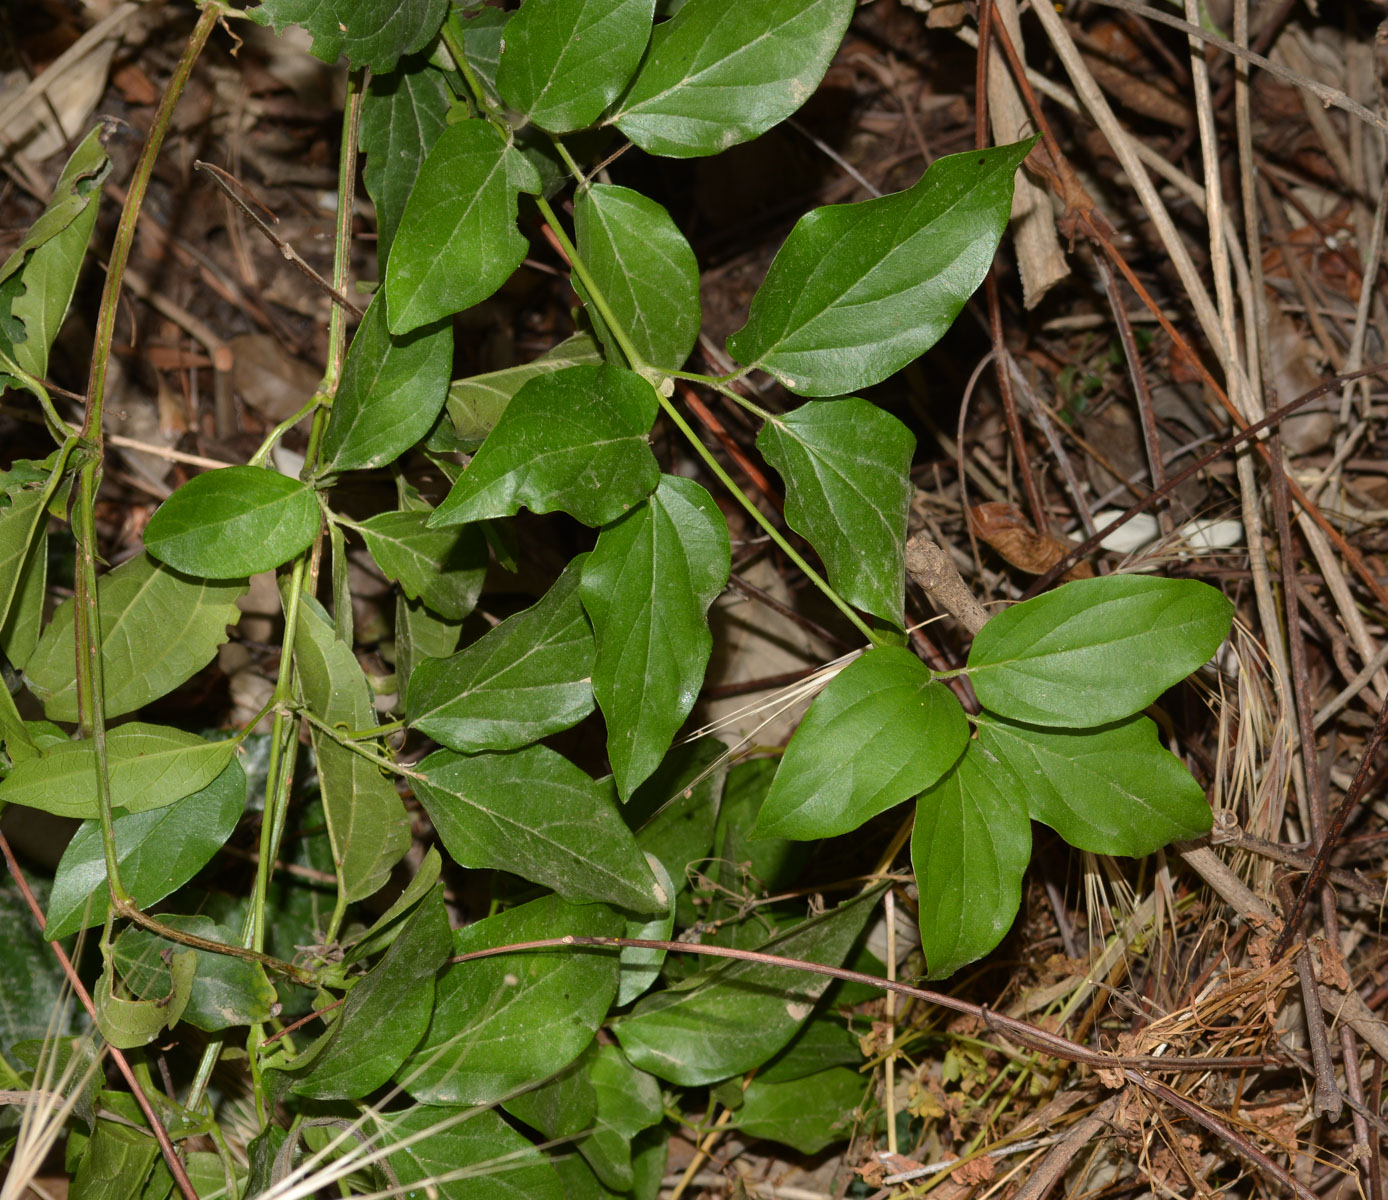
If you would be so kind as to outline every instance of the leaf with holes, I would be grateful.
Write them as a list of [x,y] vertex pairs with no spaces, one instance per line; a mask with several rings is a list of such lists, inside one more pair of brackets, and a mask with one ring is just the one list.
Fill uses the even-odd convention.
[[596,646],[592,686],[608,726],[608,752],[620,793],[625,799],[658,766],[697,698],[712,645],[706,610],[728,581],[731,544],[724,517],[708,493],[692,480],[666,475],[649,499],[621,520],[603,530],[583,571],[582,598],[593,624]]
[[673,370],[683,366],[697,338],[701,323],[698,264],[687,241],[663,207],[632,189],[594,182],[580,192],[574,208],[578,251],[617,321],[627,332],[640,356],[652,366]]
[[1219,591],[1202,582],[1135,575],[1115,575],[1075,581],[1009,608],[991,619],[973,640],[968,662],[969,679],[984,707],[1011,720],[1047,726],[1086,727],[1116,722],[1142,709],[1207,661],[1229,635],[1233,606]]
[[647,381],[632,371],[606,366],[575,366],[531,379],[515,394],[495,427],[430,520],[436,526],[513,515],[524,505],[536,513],[562,511],[593,527],[616,520],[650,494],[661,476],[647,439],[659,405],[656,393]]
[[995,948],[1012,924],[1020,903],[1021,881],[1031,855],[1031,832],[1023,783],[976,740],[969,742],[964,756],[946,776],[918,798],[911,844],[912,862],[920,897],[918,921],[930,979],[944,978]]
[[1035,141],[1031,139],[1010,145],[938,158],[914,186],[902,192],[858,203],[820,207],[802,217],[782,246],[753,301],[747,323],[727,340],[729,351],[750,369],[768,370],[791,392],[811,396],[838,396],[881,381],[929,349],[951,325],[967,299],[983,281],[1010,214],[1015,172]]
[[631,86],[610,119],[628,139],[649,153],[673,157],[709,156],[756,137],[800,109],[819,85],[844,35],[854,8],[853,0],[745,0],[731,7],[725,0],[688,0],[670,20],[656,27],[648,51]]
[[792,738],[757,820],[753,835],[805,839],[834,836],[851,831],[879,813],[906,800],[930,786],[956,762],[968,739],[968,723],[957,700],[908,649],[886,646],[866,653],[837,674],[817,697]]
[[213,579],[239,579],[278,567],[309,547],[318,533],[321,515],[314,491],[304,483],[277,472],[250,466],[233,466],[196,476],[167,499],[150,519],[143,538],[147,551],[166,565],[185,574]]
[[786,522],[809,541],[826,565],[830,584],[852,605],[901,627],[904,622],[904,552],[912,485],[909,472],[916,439],[900,421],[867,401],[854,397],[832,401],[812,401],[785,415],[770,417],[757,437],[758,448],[786,482]]
[[496,87],[507,104],[550,133],[567,133],[592,124],[625,87],[636,70],[651,34],[655,0],[530,0],[507,23],[496,79]]

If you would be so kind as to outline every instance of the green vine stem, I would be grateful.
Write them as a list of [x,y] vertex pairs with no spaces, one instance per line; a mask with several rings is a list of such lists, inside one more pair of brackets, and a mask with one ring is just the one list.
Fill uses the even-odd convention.
[[[623,325],[617,320],[605,297],[561,225],[553,209],[543,197],[536,197],[536,203],[601,317],[613,335],[632,369],[653,382],[661,408],[699,455],[712,473],[737,500],[774,543],[845,616],[872,645],[888,644],[885,636],[872,630],[834,588],[793,548],[785,537],[725,470],[652,378],[663,373],[646,362],[636,349]],[[686,376],[717,387],[718,381],[702,376]],[[741,404],[745,401],[728,388],[726,392]],[[757,409],[764,419],[773,418]]]

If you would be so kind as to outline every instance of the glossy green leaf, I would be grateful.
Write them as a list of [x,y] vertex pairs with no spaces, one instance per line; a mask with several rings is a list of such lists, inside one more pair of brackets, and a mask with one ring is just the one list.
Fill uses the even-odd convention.
[[596,1116],[591,1132],[574,1143],[604,1185],[618,1191],[630,1191],[634,1184],[632,1157],[633,1143],[638,1133],[664,1120],[662,1092],[658,1081],[651,1075],[632,1066],[616,1045],[596,1045],[591,1050],[587,1067],[596,1098]]
[[[143,552],[100,577],[97,586],[101,631],[105,710],[107,718],[133,711],[185,682],[211,661],[240,615],[235,601],[246,589],[245,581],[193,579],[168,568]],[[70,599],[58,607],[25,670],[25,683],[43,704],[47,716],[54,721],[77,721],[78,711],[74,673],[74,604]]]
[[913,488],[909,473],[916,439],[899,420],[863,399],[852,397],[834,401],[812,401],[785,415],[770,418],[757,437],[758,448],[786,482],[786,522],[812,544],[827,568],[829,582],[848,602],[901,628],[904,622],[904,554],[909,506]]
[[514,13],[484,5],[462,9],[463,41],[465,58],[482,85],[486,99],[500,107],[504,103],[495,85],[506,29]]
[[548,887],[576,905],[601,900],[642,914],[667,909],[670,899],[659,887],[611,798],[586,773],[546,746],[536,745],[507,753],[464,756],[439,749],[419,765],[427,781],[415,780],[415,789],[449,855],[463,867],[503,869]]
[[318,1099],[361,1098],[385,1083],[419,1041],[428,1024],[435,997],[435,976],[449,954],[451,939],[442,886],[437,884],[409,919],[403,931],[371,971],[353,983],[337,1021],[284,1069],[293,1093]]
[[428,528],[429,511],[382,512],[357,527],[374,561],[389,580],[398,581],[405,595],[421,602],[445,617],[459,621],[475,608],[489,560],[486,540],[477,527],[434,529]]
[[650,36],[655,0],[528,0],[507,24],[495,83],[505,102],[550,133],[566,133],[591,125],[621,92],[635,72]]
[[969,678],[983,706],[1011,720],[1049,726],[1085,727],[1113,722],[1138,712],[1208,660],[1228,636],[1233,607],[1219,591],[1202,582],[1135,575],[1112,575],[1067,584],[1003,611],[988,622],[975,638],[969,656]]
[[649,365],[672,370],[683,366],[698,336],[701,323],[698,264],[687,240],[661,205],[632,189],[593,182],[579,192],[574,209],[578,251],[616,319],[631,338],[637,352]]
[[633,792],[622,812],[643,851],[659,860],[678,892],[688,887],[691,869],[698,869],[709,854],[727,773],[725,745],[715,738],[704,738],[671,748],[655,771]]
[[167,566],[190,575],[214,579],[239,579],[278,567],[312,545],[322,518],[314,491],[303,482],[275,471],[249,466],[234,466],[196,476],[167,499],[150,519],[143,538],[148,552]]
[[118,1049],[133,1049],[149,1044],[166,1028],[171,1030],[179,1021],[190,997],[196,966],[196,955],[192,950],[182,949],[173,953],[169,966],[170,988],[164,996],[148,1000],[134,1000],[115,995],[109,966],[100,976],[93,990],[92,997],[95,1006],[97,1028],[108,1043]]
[[597,1113],[597,1095],[587,1069],[598,1045],[591,1042],[582,1055],[572,1061],[555,1075],[531,1088],[504,1099],[501,1106],[510,1114],[539,1132],[547,1139],[568,1138],[590,1127]]
[[373,75],[362,98],[359,146],[366,157],[363,180],[377,212],[377,255],[380,273],[384,273],[390,248],[410,191],[425,157],[445,128],[453,96],[444,73],[423,61],[413,61],[388,75]]
[[[274,1014],[277,996],[261,965],[228,955],[195,949],[196,971],[182,1020],[208,1032],[235,1026],[265,1022]],[[148,1001],[168,994],[171,987],[170,971],[162,957],[165,951],[171,955],[188,948],[132,924],[121,933],[113,946],[113,958],[123,981],[135,996]],[[240,945],[236,932],[205,917],[161,913],[159,921],[182,932],[229,945]]]
[[0,269],[0,282],[17,274],[15,287],[0,291],[14,293],[10,303],[0,300],[0,328],[10,326],[0,337],[18,366],[40,380],[48,375],[49,354],[71,302],[98,213],[102,185],[113,167],[102,142],[109,128],[104,123],[92,129],[71,154],[53,190],[52,199]]
[[[106,731],[106,748],[112,807],[135,813],[163,808],[208,786],[227,766],[236,748],[233,741],[210,742],[181,730],[134,721]],[[38,808],[59,816],[90,818],[98,816],[96,755],[90,738],[47,747],[40,756],[19,761],[0,785],[0,801]]]
[[814,1014],[786,1047],[757,1072],[756,1081],[768,1083],[783,1083],[844,1066],[858,1067],[864,1060],[859,1037],[848,1027],[843,1018],[826,1012],[826,1004],[836,992],[832,984]]
[[[612,1027],[629,1060],[638,1067],[681,1086],[698,1086],[740,1074],[768,1060],[792,1038],[830,982],[828,978],[793,969],[729,959],[663,991],[645,996],[628,1017],[619,1018]],[[874,888],[810,919],[757,947],[767,953],[837,966],[844,960],[880,898],[881,888]]]
[[493,294],[521,263],[529,244],[516,228],[518,187],[508,172],[509,148],[492,123],[474,118],[448,127],[441,133],[421,167],[398,226],[384,281],[391,333],[399,335],[471,307]]
[[[244,810],[247,794],[246,774],[235,757],[210,784],[166,807],[116,816],[113,825],[117,862],[123,885],[142,909],[147,909],[194,877],[232,834]],[[93,818],[82,825],[68,844],[57,867],[47,911],[46,937],[53,941],[102,922],[110,905],[100,823]]]
[[587,555],[579,555],[535,605],[507,619],[470,646],[447,659],[424,659],[409,679],[407,718],[412,727],[451,749],[464,753],[518,748],[579,722],[594,709],[592,689],[593,636],[579,599],[579,581]]
[[[618,957],[612,952],[563,949],[554,952],[522,951],[449,966],[438,983],[435,1010],[425,1040],[395,1076],[412,1096],[427,1104],[490,1104],[515,1090],[547,1078],[576,1058],[593,1038],[617,991]],[[624,924],[621,915],[603,905],[572,906],[556,896],[548,896],[465,927],[454,934],[454,954],[560,935],[619,936]]]
[[809,396],[837,396],[881,381],[926,351],[946,332],[966,300],[984,279],[1010,214],[1014,174],[1033,144],[1031,139],[1010,145],[938,158],[911,189],[876,199],[815,209],[800,219],[779,252],[753,301],[747,324],[727,340],[730,352],[748,367],[769,371],[790,391]]
[[[340,886],[349,902],[373,895],[386,881],[394,864],[407,852],[410,842],[409,820],[393,782],[370,760],[342,745],[318,727],[312,727],[311,738],[317,760],[319,783]],[[302,598],[294,656],[303,700],[323,723],[359,732],[377,724],[370,687],[351,649],[337,635],[330,619],[314,599]]]
[[531,379],[513,396],[497,424],[432,518],[434,526],[513,515],[524,505],[537,513],[563,511],[593,528],[615,520],[646,498],[659,481],[660,471],[647,441],[659,401],[651,384],[634,372],[611,366],[574,366]]
[[578,332],[529,363],[454,381],[449,389],[446,410],[457,436],[474,449],[492,432],[514,394],[530,379],[578,365],[601,365],[602,357],[592,336]]
[[562,1184],[544,1155],[493,1110],[437,1107],[418,1105],[401,1112],[373,1113],[366,1121],[366,1133],[376,1133],[389,1154],[385,1160],[394,1178],[391,1194],[407,1200],[565,1200]]
[[861,1117],[859,1110],[871,1085],[858,1071],[839,1067],[790,1082],[766,1082],[759,1077],[754,1079],[743,1093],[743,1103],[735,1115],[734,1125],[744,1136],[767,1139],[790,1146],[804,1154],[815,1154],[834,1142],[845,1141],[852,1135]]
[[1174,840],[1198,837],[1210,831],[1213,817],[1202,788],[1175,756],[1161,745],[1155,723],[1140,715],[1109,725],[1077,731],[1020,724],[988,716],[979,718],[980,742],[1024,783],[1029,816],[1055,829],[1069,843],[1083,850],[1112,855],[1143,856]]
[[344,957],[347,963],[352,964],[379,953],[395,941],[405,926],[407,917],[432,889],[441,872],[442,858],[436,847],[430,846],[410,882],[385,912],[379,916],[369,929],[354,938],[346,939],[349,947]]
[[901,647],[886,647],[870,651],[846,666],[819,694],[791,740],[757,821],[753,836],[821,838],[845,833],[929,787],[959,758],[968,739],[968,723],[958,701],[915,655]]
[[918,799],[911,843],[912,862],[919,891],[919,925],[930,979],[944,978],[995,948],[1011,926],[1020,902],[1021,882],[1031,854],[1031,832],[1023,784],[975,739],[954,769]]
[[675,158],[715,154],[759,135],[800,109],[820,83],[844,35],[854,7],[853,0],[745,0],[731,9],[724,0],[688,0],[672,19],[656,27],[648,51],[632,85],[611,119],[624,135],[647,152]]
[[372,300],[348,350],[322,446],[322,474],[385,466],[425,436],[436,420],[446,398],[453,357],[452,324],[416,322],[406,332],[393,334],[386,328],[387,296],[378,291]]
[[726,522],[714,501],[700,485],[683,477],[663,476],[651,497],[622,519],[603,531],[583,571],[582,599],[593,624],[596,647],[592,686],[608,727],[608,752],[620,793],[625,799],[658,766],[697,698],[712,645],[706,610],[728,581],[731,547]]
[[290,24],[302,25],[312,37],[311,53],[330,65],[346,54],[353,67],[368,67],[374,74],[393,71],[400,57],[420,51],[433,40],[447,11],[448,0],[281,0],[264,0],[246,14],[261,25],[272,25],[281,35]]

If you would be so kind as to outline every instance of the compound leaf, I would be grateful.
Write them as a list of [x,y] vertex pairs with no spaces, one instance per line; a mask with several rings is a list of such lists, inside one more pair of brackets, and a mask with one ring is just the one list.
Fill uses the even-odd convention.
[[148,552],[167,566],[190,575],[214,579],[238,579],[279,567],[311,545],[318,532],[321,514],[314,491],[304,483],[276,471],[250,466],[234,466],[197,475],[166,500],[150,519],[143,538]]
[[1086,727],[1115,722],[1140,710],[1207,661],[1229,634],[1233,605],[1216,589],[1198,581],[1156,578],[1140,575],[1113,575],[1101,578],[1074,581],[1005,610],[987,623],[974,639],[969,657],[969,677],[983,706],[1011,720],[1047,726]]
[[901,647],[884,647],[867,652],[836,675],[818,696],[792,737],[757,820],[753,836],[804,839],[829,837],[854,830],[870,818],[928,788],[956,762],[968,739],[968,723],[958,701],[915,655]]
[[995,948],[1012,924],[1020,903],[1021,881],[1031,855],[1031,830],[1022,783],[975,739],[952,771],[918,798],[911,844],[912,862],[920,897],[919,926],[930,979],[944,978]]
[[602,532],[583,571],[582,598],[593,624],[596,646],[592,687],[608,725],[608,752],[620,794],[625,798],[658,766],[697,698],[712,645],[706,611],[728,581],[731,545],[724,517],[708,493],[692,480],[666,475],[646,502]]
[[631,86],[611,120],[633,142],[649,153],[676,158],[715,154],[761,134],[799,109],[818,86],[844,35],[854,7],[853,0],[746,0],[732,7],[723,0],[688,0],[672,19],[655,27],[648,52]]
[[809,396],[836,396],[878,383],[926,351],[945,333],[969,296],[984,279],[1010,213],[1014,173],[1034,143],[1029,141],[940,158],[907,190],[870,201],[817,208],[800,219],[781,248],[752,302],[747,324],[727,340],[730,352],[748,367],[769,371],[790,391]]
[[900,627],[904,620],[904,552],[912,485],[909,472],[916,439],[900,421],[867,401],[853,397],[832,401],[811,401],[790,413],[769,419],[757,437],[758,448],[786,482],[786,522],[809,541],[826,565],[830,584],[849,602]]

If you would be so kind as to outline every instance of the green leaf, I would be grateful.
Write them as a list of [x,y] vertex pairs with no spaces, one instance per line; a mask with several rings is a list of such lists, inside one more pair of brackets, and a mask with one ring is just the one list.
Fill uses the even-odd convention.
[[240,579],[278,567],[310,546],[317,534],[322,516],[313,490],[300,481],[274,471],[250,466],[234,466],[197,475],[166,500],[150,519],[143,536],[147,552],[167,566],[190,575],[214,579]]
[[[123,884],[141,909],[147,909],[197,875],[232,834],[242,814],[247,798],[247,779],[240,764],[234,757],[209,785],[164,808],[118,816],[112,821],[117,863]],[[102,923],[109,908],[106,868],[99,821],[92,819],[81,825],[64,851],[56,871],[47,912],[46,937],[55,941],[81,929]]]
[[[69,985],[51,946],[36,923],[32,912],[15,887],[0,888],[0,917],[6,935],[0,939],[0,979],[4,980],[4,1002],[0,1004],[0,1044],[8,1051],[18,1043],[34,1040],[65,1037],[71,1030],[74,1005]],[[41,903],[47,891],[41,879],[33,883],[37,898]]]
[[809,846],[793,839],[752,836],[757,815],[773,782],[780,759],[762,758],[738,763],[729,769],[717,818],[713,844],[709,853],[712,860],[710,874],[727,896],[727,901],[716,900],[711,915],[725,915],[738,909],[738,898],[744,896],[763,896],[787,889],[808,859]]
[[611,366],[574,366],[531,379],[514,395],[493,430],[431,519],[435,526],[513,515],[524,505],[537,513],[563,511],[593,528],[617,519],[645,498],[658,484],[660,471],[647,440],[659,402],[651,384],[634,372]]
[[449,855],[463,867],[504,869],[552,889],[574,904],[605,901],[639,913],[661,912],[669,904],[611,799],[587,774],[547,746],[537,745],[507,753],[460,756],[448,750],[438,750],[419,765],[427,780],[416,780],[415,789]]
[[482,84],[486,99],[499,107],[504,103],[495,85],[506,29],[513,14],[497,8],[485,6],[462,10],[464,56]]
[[[196,970],[183,1020],[209,1033],[226,1027],[266,1022],[276,1011],[276,992],[260,964],[223,954],[195,949]],[[188,948],[133,925],[126,928],[114,942],[113,959],[126,985],[139,999],[155,999],[168,994],[172,986],[169,968],[161,957],[165,951],[171,955]],[[236,932],[203,916],[160,914],[160,922],[180,931],[228,945],[240,945]]]
[[801,217],[782,247],[752,302],[748,323],[728,339],[729,352],[748,367],[768,371],[792,392],[812,396],[839,395],[878,383],[926,351],[941,337],[986,274],[1010,213],[1014,173],[1035,142],[1030,139],[1010,145],[938,158],[914,186],[902,192],[858,203],[820,207]]
[[[606,1015],[617,990],[618,958],[611,952],[562,949],[554,952],[522,951],[450,966],[439,980],[434,1014],[424,1041],[395,1076],[412,1096],[427,1104],[492,1104],[507,1094],[551,1076],[582,1053]],[[454,934],[454,954],[560,935],[619,936],[624,924],[620,915],[604,905],[571,906],[556,896],[548,896],[468,926]]]
[[374,296],[348,350],[322,447],[320,474],[381,467],[394,460],[428,433],[441,411],[447,392],[453,357],[453,334],[450,322],[414,323],[404,332],[393,334],[386,327],[387,296],[379,292]]
[[429,44],[438,31],[448,7],[448,0],[262,0],[261,5],[246,14],[261,25],[272,25],[281,35],[290,24],[302,25],[312,37],[311,53],[326,63],[335,63],[345,53],[353,67],[369,67],[373,74],[392,72],[401,56],[415,53]]
[[31,570],[29,561],[45,522],[51,467],[45,470],[45,464],[21,460],[8,471],[0,473],[0,630],[8,627],[11,608],[24,587],[26,573]]
[[532,378],[579,365],[600,365],[603,359],[592,336],[578,332],[529,363],[454,381],[449,389],[446,410],[457,436],[474,449],[492,432],[515,393]]
[[817,697],[790,742],[757,821],[753,836],[821,838],[845,833],[930,786],[958,759],[968,739],[968,723],[957,700],[908,649],[887,646],[862,655],[837,674]]
[[[134,710],[176,688],[209,663],[240,616],[235,600],[246,591],[246,581],[194,579],[184,576],[142,553],[100,577],[97,586],[101,631],[105,713],[108,719]],[[74,603],[70,599],[59,606],[25,669],[25,683],[42,703],[50,720],[73,722],[78,718],[74,662]]]
[[[112,806],[135,814],[165,807],[208,786],[227,766],[236,748],[233,741],[210,742],[181,730],[137,721],[108,730],[106,739]],[[39,756],[18,762],[0,785],[0,801],[34,807],[62,817],[94,818],[98,815],[96,754],[90,738],[45,748]]]
[[976,636],[969,655],[969,676],[983,707],[1012,720],[1047,726],[1085,727],[1110,723],[1136,713],[1207,661],[1228,636],[1233,607],[1219,591],[1199,581],[1155,578],[1141,575],[1113,575],[1069,583],[997,614]]
[[[795,969],[730,959],[664,991],[645,996],[629,1016],[618,1019],[612,1027],[629,1060],[638,1067],[681,1086],[698,1086],[737,1075],[765,1062],[792,1038],[830,982],[827,977]],[[864,927],[882,892],[876,887],[804,922],[758,947],[762,952],[839,966]]]
[[634,792],[623,809],[626,822],[635,832],[642,850],[658,859],[679,892],[688,886],[690,869],[699,866],[709,854],[727,772],[727,747],[715,738],[706,738],[672,748],[657,768]]
[[475,305],[493,294],[521,263],[529,244],[516,228],[518,186],[509,178],[508,161],[511,152],[494,125],[483,119],[471,119],[448,127],[442,132],[421,167],[398,226],[384,281],[391,333],[399,335]]
[[770,418],[757,437],[757,447],[786,482],[786,522],[809,541],[826,565],[830,583],[846,601],[901,628],[904,623],[904,552],[912,487],[909,472],[916,439],[900,421],[865,400],[852,397],[840,400],[808,403],[788,414]]
[[1177,758],[1161,745],[1155,723],[1139,715],[1109,725],[1080,731],[1024,725],[984,715],[979,718],[981,744],[1025,783],[1029,816],[1052,827],[1073,846],[1097,853],[1138,857],[1178,839],[1194,838],[1209,832],[1213,819],[1203,790]]
[[[623,947],[619,955],[620,969],[619,991],[615,1002],[617,1007],[624,1007],[649,989],[657,980],[666,956],[666,950],[637,947]],[[669,897],[669,905],[666,911],[649,919],[629,917],[623,937],[646,940],[667,940],[672,939],[675,921],[678,889],[660,859],[646,850],[646,861],[656,879],[659,889]]]
[[432,889],[441,872],[443,860],[436,847],[430,846],[414,876],[386,911],[364,932],[352,939],[347,939],[349,947],[344,959],[349,965],[381,952],[396,940],[406,924],[405,918]]
[[574,210],[578,252],[607,301],[617,322],[626,330],[640,356],[650,365],[671,370],[682,367],[697,339],[701,323],[698,266],[692,249],[663,206],[638,192],[611,184],[592,183],[579,192]]
[[373,75],[362,99],[359,147],[367,157],[362,178],[376,208],[378,273],[385,273],[389,251],[408,197],[424,159],[445,128],[453,97],[445,75],[424,61],[409,62],[391,75]]
[[614,1191],[603,1184],[582,1156],[574,1153],[559,1153],[550,1160],[563,1183],[566,1200],[656,1200],[660,1194],[668,1156],[669,1136],[665,1129],[649,1129],[638,1135],[632,1146],[632,1167],[633,1185],[630,1190],[622,1192]]
[[79,1200],[133,1200],[140,1195],[146,1180],[160,1153],[158,1145],[154,1138],[136,1128],[109,1120],[97,1120],[96,1129],[81,1158],[72,1181],[71,1195]]
[[378,1133],[381,1145],[389,1151],[386,1161],[400,1190],[392,1186],[391,1194],[410,1200],[438,1197],[444,1200],[564,1200],[563,1186],[544,1155],[494,1111],[472,1108],[446,1108],[418,1105],[402,1112],[383,1114],[372,1111],[366,1129]]
[[860,1065],[864,1059],[859,1039],[845,1024],[843,1019],[828,1015],[824,1009],[836,991],[831,985],[815,1014],[801,1029],[793,1040],[757,1073],[756,1081],[768,1083],[784,1083],[820,1073],[835,1067]]
[[109,128],[104,123],[92,129],[71,154],[54,188],[53,198],[0,270],[0,281],[19,269],[23,290],[4,311],[0,305],[0,322],[8,318],[22,326],[23,336],[9,338],[15,363],[40,380],[48,374],[49,354],[71,302],[98,213],[101,187],[113,167],[102,142]]
[[593,637],[579,599],[579,581],[587,555],[578,555],[537,604],[509,618],[467,648],[449,658],[422,660],[409,680],[407,713],[409,725],[454,751],[513,750],[578,723],[594,709],[592,689]]
[[409,698],[409,688],[416,666],[426,659],[447,657],[455,650],[461,633],[461,622],[443,618],[418,602],[408,600],[403,594],[397,594],[394,649],[399,708],[406,708]]
[[1031,831],[1026,809],[1025,786],[975,739],[954,769],[918,799],[911,845],[912,863],[919,890],[919,925],[930,979],[944,978],[995,948],[1010,927],[1020,904],[1021,882],[1031,854]]
[[507,24],[495,83],[504,100],[535,124],[552,133],[568,133],[592,124],[620,93],[635,72],[650,36],[655,0],[529,0]]
[[597,1095],[587,1069],[597,1047],[595,1041],[577,1058],[552,1077],[535,1086],[503,1100],[502,1105],[505,1111],[541,1133],[547,1139],[568,1138],[590,1127],[597,1113]]
[[453,620],[460,620],[475,608],[489,561],[487,543],[479,528],[471,526],[439,530],[428,528],[429,511],[383,512],[357,526],[374,561],[389,580],[398,581],[405,596],[421,601],[436,612]]
[[588,1072],[596,1097],[596,1119],[590,1133],[575,1142],[576,1147],[606,1187],[619,1191],[630,1191],[634,1185],[632,1154],[634,1137],[642,1131],[660,1123],[665,1118],[661,1089],[655,1077],[633,1067],[617,1046],[595,1045],[588,1056]]
[[435,998],[435,976],[449,954],[451,937],[442,886],[437,884],[408,920],[404,930],[369,973],[357,980],[347,995],[339,1020],[284,1069],[294,1094],[320,1099],[361,1098],[385,1083],[418,1043],[428,1025]]
[[731,9],[724,0],[688,0],[671,20],[656,27],[648,51],[632,85],[611,120],[633,142],[649,153],[673,157],[689,157],[717,153],[758,136],[799,109],[819,85],[844,35],[854,8],[853,0],[746,0]]
[[[41,520],[34,532],[27,555],[14,576],[15,590],[7,616],[0,620],[0,650],[16,670],[23,670],[37,646],[41,632],[46,596],[49,539],[46,522]],[[0,578],[4,577],[5,566],[0,565]],[[7,586],[0,582],[0,593]]]
[[839,1067],[790,1082],[767,1082],[758,1077],[751,1082],[743,1094],[743,1104],[735,1115],[734,1126],[746,1136],[767,1139],[790,1146],[804,1154],[815,1154],[831,1143],[848,1140],[861,1117],[858,1110],[870,1085],[856,1070]]
[[708,493],[691,479],[662,475],[654,494],[628,515],[602,532],[583,572],[582,599],[593,624],[596,646],[592,686],[608,726],[608,752],[620,794],[625,798],[657,767],[696,700],[712,646],[706,611],[728,581],[731,546],[724,517]]
[[[378,891],[410,844],[410,821],[394,785],[372,761],[340,744],[316,726],[310,732],[318,766],[319,784],[340,887],[348,901],[364,899]],[[323,723],[357,732],[377,725],[370,687],[350,647],[338,637],[331,621],[318,602],[307,596],[301,600],[295,658],[303,701]]]
[[171,1030],[179,1021],[190,997],[196,965],[196,954],[190,950],[184,949],[173,953],[169,966],[170,989],[164,996],[151,1000],[133,1000],[113,995],[111,969],[109,964],[99,978],[93,991],[97,1028],[110,1045],[118,1049],[131,1049],[149,1044],[166,1028]]

